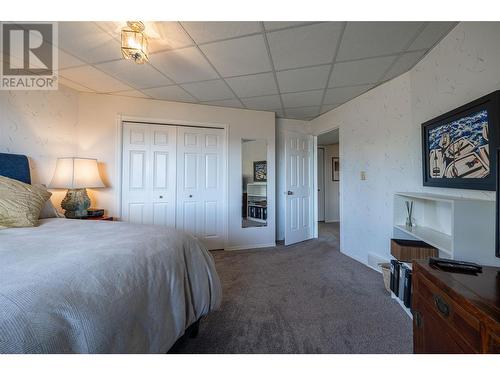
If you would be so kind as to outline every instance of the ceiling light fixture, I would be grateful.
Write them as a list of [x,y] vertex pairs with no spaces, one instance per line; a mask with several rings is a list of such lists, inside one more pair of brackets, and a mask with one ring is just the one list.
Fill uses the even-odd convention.
[[121,32],[121,49],[123,58],[134,60],[137,64],[142,64],[149,61],[147,49],[148,45],[148,40],[146,35],[144,32],[145,27],[142,21],[127,21],[127,27],[123,28]]

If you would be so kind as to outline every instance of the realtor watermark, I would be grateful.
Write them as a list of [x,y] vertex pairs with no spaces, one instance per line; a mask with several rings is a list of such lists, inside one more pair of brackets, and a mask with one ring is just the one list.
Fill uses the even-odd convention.
[[58,86],[57,72],[58,74],[57,23],[45,22],[0,22],[0,90],[57,90]]

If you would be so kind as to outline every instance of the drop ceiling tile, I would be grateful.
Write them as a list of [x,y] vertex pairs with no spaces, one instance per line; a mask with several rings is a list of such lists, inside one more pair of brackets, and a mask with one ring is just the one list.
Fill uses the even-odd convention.
[[268,95],[266,96],[255,97],[249,98],[241,98],[242,101],[248,109],[263,110],[272,110],[281,107],[281,103],[279,95]]
[[255,35],[246,37],[202,45],[200,48],[222,76],[225,77],[250,74],[264,72],[272,70],[263,36],[261,35]]
[[181,49],[168,51],[150,55],[150,63],[163,73],[174,80],[178,83],[191,82],[203,80],[208,80],[218,78],[217,74],[196,47],[188,47]]
[[290,22],[286,21],[272,21],[270,22],[264,22],[264,26],[267,31],[270,31],[284,28],[300,26],[307,24],[311,22],[298,22],[294,21]]
[[142,90],[145,94],[150,96],[155,99],[182,102],[187,102],[192,103],[199,102],[179,86],[168,86],[166,87],[162,87],[146,89]]
[[285,108],[286,117],[291,118],[303,119],[307,119],[319,115],[320,106],[307,106],[305,107],[289,108]]
[[93,22],[58,22],[58,29],[59,33],[58,42],[59,48],[70,53],[80,59],[84,61],[92,64],[121,58],[121,48],[119,40],[120,36],[118,34],[116,39],[99,27]]
[[275,112],[276,116],[277,117],[282,118],[284,117],[284,113],[282,109],[274,109],[270,111]]
[[283,103],[285,108],[301,107],[310,106],[320,106],[324,90],[312,90],[314,91],[309,91],[293,93],[288,93],[282,94]]
[[212,80],[214,81],[195,82],[181,85],[183,88],[196,98],[202,101],[211,101],[216,100],[231,99],[235,96],[227,86],[224,81],[220,80]]
[[62,70],[58,73],[63,77],[66,78],[89,88],[97,92],[104,93],[129,90],[132,88],[97,69],[89,65]]
[[282,92],[289,92],[310,90],[326,88],[329,72],[332,65],[325,65],[315,67],[295,69],[277,72],[277,77],[281,93]]
[[330,104],[326,105],[323,105],[320,110],[320,114],[323,114],[332,110],[338,107],[341,104]]
[[210,101],[201,103],[199,104],[204,104],[223,107],[239,108],[243,108],[243,106],[239,100],[237,99],[225,99],[227,100],[222,100]]
[[150,97],[146,95],[140,91],[136,90],[129,90],[125,91],[117,92],[112,93],[112,95],[116,95],[129,97],[142,98],[148,98]]
[[94,91],[88,88],[77,83],[67,79],[61,76],[59,76],[58,79],[60,85],[63,85],[70,88],[80,92],[94,92]]
[[260,32],[261,28],[259,22],[229,22],[183,22],[181,23],[188,33],[194,39],[197,44],[205,43],[223,39],[241,36],[250,34]]
[[129,60],[120,59],[120,60],[95,65],[95,67],[118,79],[128,83],[131,86],[137,88],[143,88],[165,86],[173,84],[173,82],[162,74],[149,64],[137,64]]
[[271,52],[275,67],[278,70],[330,63],[332,62],[336,45],[342,29],[342,22],[328,22],[272,32],[267,34]]
[[337,57],[337,61],[340,61],[398,53],[404,50],[408,44],[422,26],[423,22],[348,22],[344,33]]
[[148,48],[151,53],[162,50],[182,48],[193,45],[193,41],[187,34],[178,22],[145,22],[146,29],[146,33],[148,37]]
[[457,24],[453,22],[429,22],[422,32],[418,36],[412,43],[408,49],[408,50],[427,49],[431,48],[433,46],[447,34],[448,34],[455,25]]
[[328,87],[346,86],[350,86],[373,83],[377,83],[382,77],[386,71],[395,60],[397,56],[391,56],[387,57],[383,57],[361,60],[337,63],[334,66]]
[[356,97],[367,91],[375,85],[359,85],[361,86],[344,87],[327,89],[324,101],[324,104],[331,105],[336,104],[340,104],[348,101]]
[[86,63],[83,61],[74,57],[71,55],[61,50],[58,50],[58,60],[59,64],[58,68],[61,69],[85,65]]
[[388,80],[400,75],[408,71],[425,55],[426,51],[417,51],[413,52],[409,52],[401,55],[395,63],[389,70],[385,75],[384,80]]
[[114,36],[118,38],[120,38],[122,28],[127,27],[127,23],[124,21],[95,21],[94,24],[98,27],[112,36]]
[[230,78],[226,78],[225,80],[239,97],[245,97],[260,96],[267,95],[278,94],[278,92],[274,78],[273,73],[262,73],[260,74],[242,76]]

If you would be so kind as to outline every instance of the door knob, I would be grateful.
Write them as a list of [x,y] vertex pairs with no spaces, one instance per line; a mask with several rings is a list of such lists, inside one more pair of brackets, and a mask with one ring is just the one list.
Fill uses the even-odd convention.
[[293,192],[291,191],[287,191],[287,195],[293,195]]
[[159,199],[163,199],[163,195],[161,195],[160,194]]
[[194,196],[191,194],[190,193],[189,198],[192,198]]

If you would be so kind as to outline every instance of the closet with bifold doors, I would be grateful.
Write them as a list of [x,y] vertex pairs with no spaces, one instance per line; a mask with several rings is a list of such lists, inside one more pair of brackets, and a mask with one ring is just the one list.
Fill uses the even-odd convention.
[[210,249],[223,249],[226,237],[226,214],[225,163],[225,130],[220,128],[198,127],[136,122],[123,122],[122,133],[122,169],[121,220],[133,223],[175,227],[194,235]]

